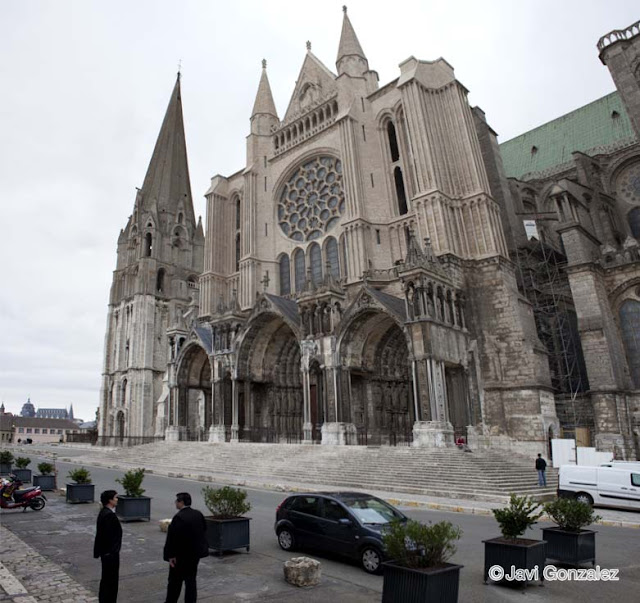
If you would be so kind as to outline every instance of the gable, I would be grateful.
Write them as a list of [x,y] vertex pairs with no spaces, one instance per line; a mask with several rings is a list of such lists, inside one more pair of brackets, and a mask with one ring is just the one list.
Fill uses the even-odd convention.
[[286,122],[306,113],[314,107],[320,104],[335,93],[337,89],[335,82],[336,76],[309,51],[306,56],[301,69],[283,121]]

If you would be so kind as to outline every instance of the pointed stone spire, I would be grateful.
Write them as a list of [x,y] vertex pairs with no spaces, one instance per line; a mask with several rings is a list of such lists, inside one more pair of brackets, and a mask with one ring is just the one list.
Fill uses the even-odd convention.
[[189,176],[180,87],[181,76],[179,72],[152,156],[140,193],[142,204],[145,209],[151,209],[155,199],[155,208],[158,212],[161,208],[172,207],[180,200],[184,201],[184,206],[192,212],[192,200]]
[[68,416],[70,420],[74,420],[74,418],[73,405],[71,404],[69,409]]
[[264,114],[278,117],[269,82],[266,70],[267,62],[264,58],[262,64],[262,72],[257,94],[251,116],[252,118],[259,114]]
[[369,69],[367,59],[363,51],[347,13],[347,7],[343,6],[344,17],[336,65],[339,75],[346,73],[353,76],[360,76]]

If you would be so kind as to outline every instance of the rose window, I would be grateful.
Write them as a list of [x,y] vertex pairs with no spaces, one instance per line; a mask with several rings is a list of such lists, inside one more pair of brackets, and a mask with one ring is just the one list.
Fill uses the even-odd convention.
[[289,238],[298,241],[310,241],[320,237],[334,227],[344,212],[345,198],[342,183],[342,166],[340,160],[329,156],[319,156],[301,165],[294,173],[284,186],[278,202],[278,221],[281,229]]
[[623,170],[617,180],[617,191],[620,197],[625,201],[632,203],[636,203],[640,202],[640,163],[634,163]]

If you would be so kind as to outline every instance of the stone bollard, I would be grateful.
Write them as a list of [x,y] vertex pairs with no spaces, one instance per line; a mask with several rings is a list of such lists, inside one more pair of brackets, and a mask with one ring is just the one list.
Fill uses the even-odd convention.
[[163,519],[159,521],[160,528],[162,532],[167,532],[170,524],[172,520],[170,519]]
[[285,562],[284,563],[284,575],[286,582],[299,587],[319,585],[321,576],[321,563],[308,557],[297,557]]

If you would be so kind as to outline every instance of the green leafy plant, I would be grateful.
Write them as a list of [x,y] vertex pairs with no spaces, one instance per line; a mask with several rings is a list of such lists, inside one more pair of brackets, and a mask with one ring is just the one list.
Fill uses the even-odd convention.
[[501,509],[494,509],[492,511],[500,527],[503,537],[507,539],[514,540],[523,535],[528,528],[532,527],[543,514],[538,503],[526,496],[521,497],[511,494],[509,506]]
[[207,486],[201,490],[205,503],[213,518],[220,519],[228,519],[240,517],[250,511],[252,505],[246,500],[247,492],[243,490],[229,486],[225,486],[221,488],[214,488]]
[[125,495],[129,497],[141,497],[145,491],[141,486],[144,478],[145,470],[144,468],[140,468],[136,469],[132,469],[125,472],[123,478],[114,480],[121,484],[125,491]]
[[8,465],[12,464],[14,460],[14,456],[10,451],[6,450],[2,450],[1,452],[0,450],[0,463],[3,464],[8,464]]
[[448,521],[442,521],[438,523],[424,524],[414,520],[409,520],[405,522],[397,521],[392,522],[385,530],[382,537],[385,548],[390,559],[405,567],[412,568],[424,568],[442,566],[456,551],[455,542],[462,536],[462,530]]
[[86,468],[82,467],[69,471],[68,476],[72,481],[78,484],[91,484],[91,479],[90,472]]
[[46,462],[42,462],[37,465],[38,471],[43,475],[48,475],[52,474],[54,470],[54,466],[50,463]]
[[27,457],[17,457],[15,460],[15,464],[17,468],[22,469],[26,469],[30,463],[31,459]]
[[594,514],[593,508],[587,503],[579,501],[573,498],[556,498],[558,499],[544,505],[544,511],[553,521],[557,526],[563,530],[574,532],[580,532],[581,529],[600,520],[600,516]]

